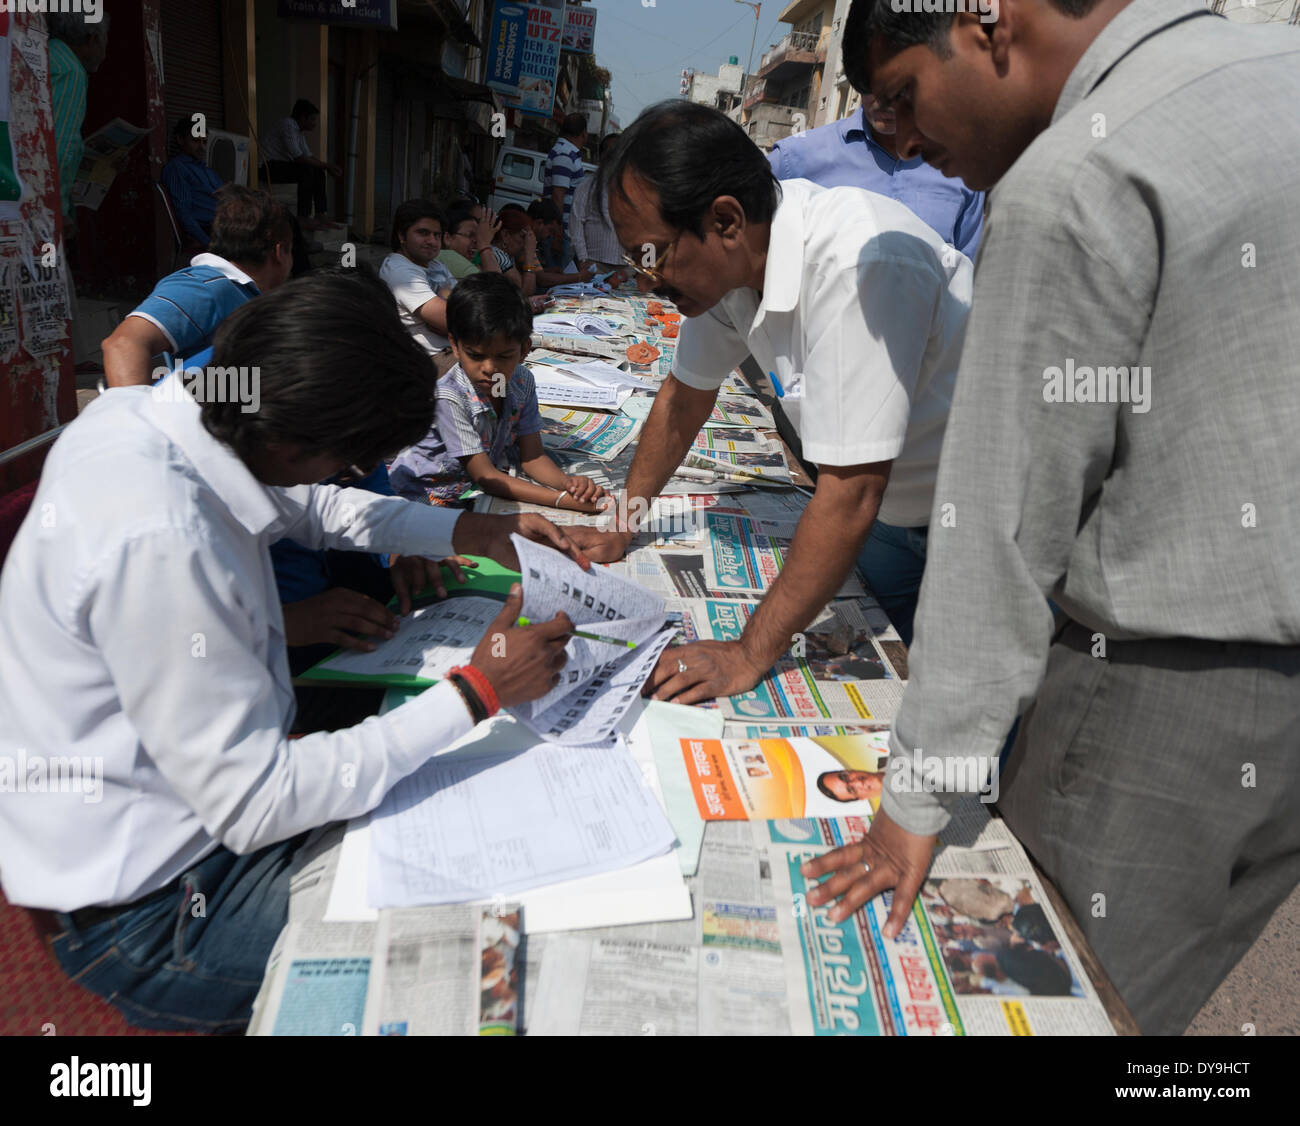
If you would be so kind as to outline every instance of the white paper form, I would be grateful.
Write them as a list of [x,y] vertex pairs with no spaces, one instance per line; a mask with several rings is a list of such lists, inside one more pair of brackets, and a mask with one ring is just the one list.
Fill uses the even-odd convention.
[[630,398],[622,403],[619,408],[622,413],[631,417],[641,420],[647,419],[653,407],[654,395],[638,395]]
[[656,385],[652,382],[624,371],[615,365],[597,359],[579,363],[571,361],[556,366],[562,371],[583,381],[596,385],[604,385],[635,390],[656,391]]
[[663,598],[599,567],[585,572],[575,562],[553,549],[512,534],[511,539],[519,559],[523,590],[523,615],[535,622],[549,621],[559,612],[565,612],[578,628],[591,627],[592,632],[605,632],[597,627],[622,619],[658,619],[661,625],[664,611]]
[[441,679],[449,670],[467,663],[488,627],[501,611],[502,602],[477,596],[459,596],[416,610],[401,621],[393,638],[379,642],[373,653],[342,651],[321,665],[331,671],[368,675],[401,674],[433,680]]
[[[520,893],[514,897],[524,907],[526,933],[533,934],[688,919],[693,913],[691,897],[672,852],[622,869],[564,881]],[[368,892],[370,873],[370,815],[351,820],[339,848],[337,864],[324,914],[325,922],[376,922],[379,911],[369,906]],[[462,756],[524,750],[536,743],[536,736],[519,721],[505,714],[478,726],[441,753]],[[629,750],[662,808],[654,762],[645,745],[629,745]],[[389,689],[380,710],[381,715],[401,705],[415,693],[411,690]],[[641,709],[635,704],[623,721],[622,730],[630,731]]]
[[608,742],[673,633],[664,629],[665,598],[601,568],[585,571],[555,550],[513,536],[523,581],[523,615],[534,622],[549,621],[563,611],[580,630],[635,643],[634,648],[573,636],[566,645],[567,662],[560,683],[542,698],[514,711],[545,739],[575,743]]
[[370,890],[371,906],[398,907],[460,902],[506,895],[582,875],[615,870],[664,853],[673,845],[674,833],[625,746],[599,750],[546,743],[518,753],[435,758],[393,788],[371,817],[372,876]]
[[[672,852],[625,868],[548,885],[515,895],[524,909],[527,934],[539,934],[602,927],[687,919],[693,915],[692,900]],[[352,820],[340,848],[339,861],[324,917],[325,922],[376,922],[380,912],[368,904],[370,832],[369,816]]]
[[663,629],[653,638],[598,669],[592,678],[543,711],[525,720],[543,739],[579,743],[608,743],[627,711],[639,698],[642,686],[653,670],[661,655],[676,634],[676,626]]
[[616,410],[624,399],[632,394],[630,390],[621,391],[613,385],[596,385],[580,379],[566,377],[566,373],[557,368],[547,368],[547,375],[535,377],[536,396],[539,403],[550,405]]

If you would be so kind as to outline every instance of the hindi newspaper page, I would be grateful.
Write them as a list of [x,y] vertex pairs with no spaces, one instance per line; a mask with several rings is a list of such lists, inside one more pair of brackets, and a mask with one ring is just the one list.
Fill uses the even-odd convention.
[[[754,824],[755,837],[769,856],[777,898],[793,1032],[808,1035],[965,1035],[1112,1034],[1113,1028],[1026,856],[1013,840],[1004,848],[975,855],[1000,857],[976,876],[964,860],[952,864],[955,845],[941,851],[901,934],[891,942],[881,933],[892,903],[891,893],[878,896],[844,922],[831,922],[828,905],[813,907],[806,899],[813,882],[801,875],[801,865],[812,857],[861,838],[870,826],[866,817],[835,820],[779,820]],[[1014,850],[1015,862],[1002,854]]]
[[[906,681],[906,649],[874,598],[832,601],[800,635],[754,690],[718,700],[727,718],[755,723],[779,723],[787,720],[855,723],[892,720],[899,706]],[[758,603],[704,598],[684,603],[703,639],[723,641],[738,640]]]

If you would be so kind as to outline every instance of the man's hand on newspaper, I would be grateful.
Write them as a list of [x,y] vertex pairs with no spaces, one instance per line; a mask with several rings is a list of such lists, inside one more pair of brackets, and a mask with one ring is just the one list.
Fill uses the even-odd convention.
[[750,691],[762,678],[766,668],[751,658],[740,641],[701,641],[687,645],[667,648],[661,657],[643,689],[643,695],[653,695],[653,699],[687,705],[710,699]]
[[604,563],[614,562],[621,559],[625,556],[633,538],[632,534],[613,531],[604,531],[598,528],[579,525],[565,529],[570,541],[593,562]]
[[804,864],[801,869],[805,877],[815,878],[833,872],[833,876],[810,891],[807,896],[808,905],[816,907],[838,898],[839,902],[828,912],[831,921],[840,922],[884,890],[894,889],[891,911],[882,932],[888,938],[895,938],[904,926],[927,873],[937,837],[916,835],[901,828],[882,811],[877,811],[868,834],[862,841],[844,846]]

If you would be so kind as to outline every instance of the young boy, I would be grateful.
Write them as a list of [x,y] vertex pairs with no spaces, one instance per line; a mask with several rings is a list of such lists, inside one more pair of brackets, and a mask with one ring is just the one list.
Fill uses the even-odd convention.
[[[481,273],[462,280],[447,300],[448,335],[457,364],[438,382],[435,426],[421,442],[405,450],[390,466],[390,482],[398,495],[446,506],[454,505],[472,483],[491,495],[593,514],[606,491],[586,477],[566,475],[544,450],[533,374],[522,363],[531,345],[532,312],[521,292],[500,274]],[[531,481],[508,475],[511,467],[521,469]]]

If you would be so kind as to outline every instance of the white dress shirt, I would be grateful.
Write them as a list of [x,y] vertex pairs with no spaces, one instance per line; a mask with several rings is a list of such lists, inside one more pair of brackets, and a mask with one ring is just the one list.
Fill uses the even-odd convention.
[[[397,782],[473,726],[455,688],[441,683],[390,713],[342,731],[287,740],[295,705],[269,543],[286,536],[312,547],[440,556],[451,554],[455,512],[357,490],[315,485],[283,489],[262,485],[232,452],[203,429],[198,408],[168,376],[158,388],[114,388],[92,403],[51,449],[31,511],[18,533],[0,579],[0,875],[6,895],[16,904],[62,911],[129,902],[164,886],[220,845],[245,854],[318,826],[365,813]],[[102,795],[45,792],[28,764],[57,755],[83,760],[85,777],[102,770]],[[16,764],[28,768],[14,786]]]
[[302,130],[294,118],[290,116],[282,119],[263,136],[263,156],[265,160],[292,162],[303,156],[312,156],[310,147]]
[[940,451],[971,299],[973,265],[902,204],[881,195],[853,188],[824,189],[803,179],[782,182],[783,198],[773,219],[762,294],[748,287],[730,291],[709,313],[683,321],[673,376],[690,387],[714,390],[749,353],[786,388],[796,388],[800,397],[787,396],[782,405],[801,438],[805,458],[819,465],[840,466],[893,461],[891,476],[877,516],[885,523],[917,528],[928,524]]
[[574,193],[571,211],[568,221],[568,230],[576,261],[589,260],[606,265],[619,266],[623,263],[623,251],[608,215],[608,199],[599,192],[599,176],[586,177]]

